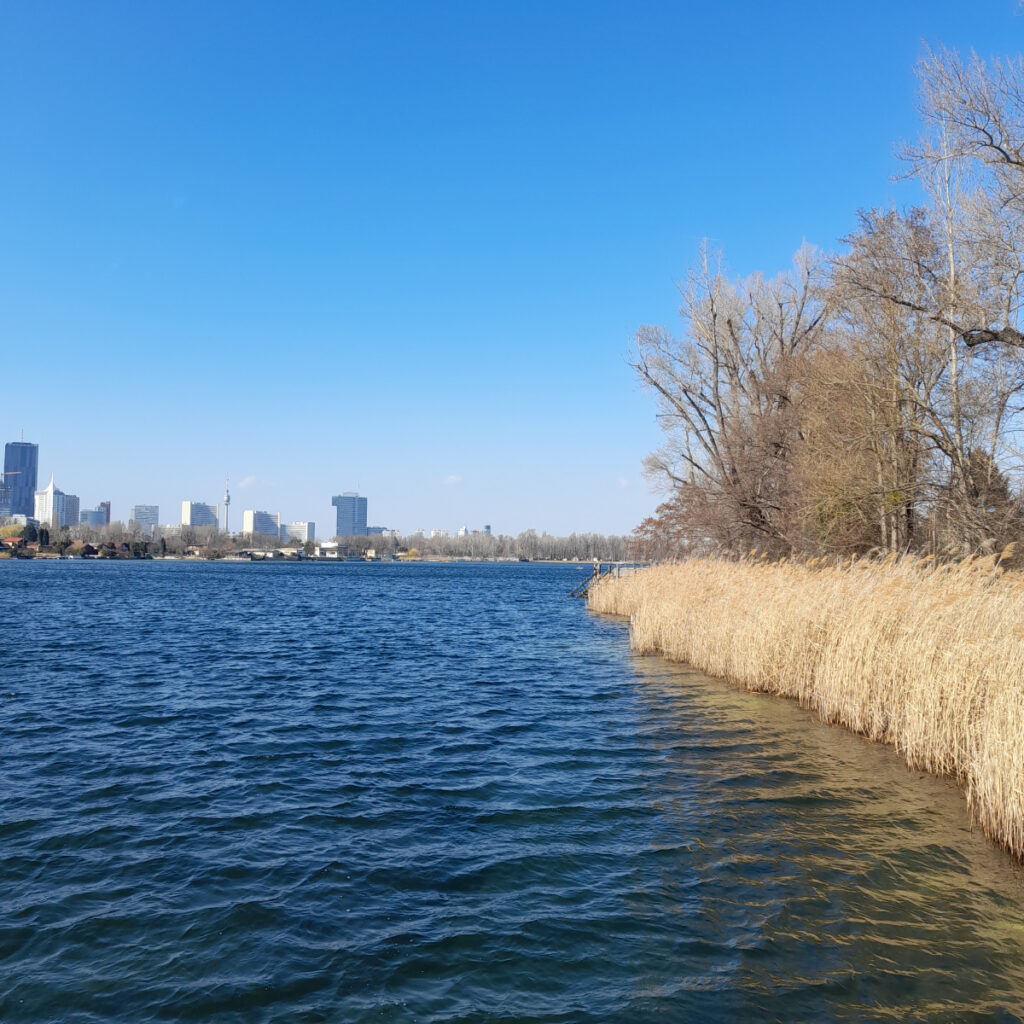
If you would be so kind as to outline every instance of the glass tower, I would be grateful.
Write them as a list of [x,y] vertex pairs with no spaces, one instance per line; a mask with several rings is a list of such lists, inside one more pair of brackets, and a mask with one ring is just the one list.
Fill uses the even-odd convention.
[[5,445],[4,468],[4,487],[9,493],[10,515],[34,516],[34,496],[38,482],[38,444],[23,442],[10,442]]
[[345,492],[332,498],[332,505],[337,508],[337,523],[336,536],[342,537],[349,536],[367,536],[367,497],[361,497],[357,492]]

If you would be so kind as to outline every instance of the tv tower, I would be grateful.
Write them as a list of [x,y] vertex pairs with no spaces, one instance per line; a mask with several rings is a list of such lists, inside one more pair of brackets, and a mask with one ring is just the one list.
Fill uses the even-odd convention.
[[224,532],[229,534],[229,509],[231,498],[230,500],[229,485],[229,475],[226,473],[225,484],[225,491],[223,499],[224,511]]

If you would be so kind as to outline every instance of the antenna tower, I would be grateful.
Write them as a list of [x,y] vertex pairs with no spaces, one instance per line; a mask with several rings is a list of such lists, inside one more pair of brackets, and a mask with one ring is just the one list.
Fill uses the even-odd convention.
[[229,474],[226,474],[225,483],[225,491],[223,499],[224,511],[225,516],[224,523],[224,532],[229,534],[229,508],[230,504],[229,481]]

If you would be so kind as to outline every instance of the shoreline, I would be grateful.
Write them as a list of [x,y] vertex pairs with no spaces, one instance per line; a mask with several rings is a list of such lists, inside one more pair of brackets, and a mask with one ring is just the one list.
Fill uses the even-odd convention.
[[928,560],[907,559],[839,568],[701,559],[649,568],[627,577],[603,577],[590,588],[586,606],[595,612],[629,617],[631,649],[639,653],[655,653],[754,691],[793,698],[825,720],[896,748],[910,768],[952,778],[963,788],[971,817],[984,833],[1018,859],[1024,859],[1024,775],[1019,764],[1024,738],[1024,574],[1001,572],[993,558],[968,560],[958,565],[936,566]]

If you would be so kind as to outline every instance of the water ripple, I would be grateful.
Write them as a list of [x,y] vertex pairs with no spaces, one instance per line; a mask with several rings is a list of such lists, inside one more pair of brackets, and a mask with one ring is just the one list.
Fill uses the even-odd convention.
[[0,1021],[506,1022],[1019,1020],[1024,1008],[1024,936],[1021,869],[970,830],[961,794],[947,783],[906,771],[892,752],[820,723],[791,703],[753,695],[657,659],[630,656],[624,623],[595,618],[564,596],[580,577],[576,567],[2,563],[0,594],[5,621],[19,623],[0,648]]

